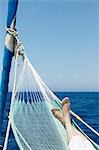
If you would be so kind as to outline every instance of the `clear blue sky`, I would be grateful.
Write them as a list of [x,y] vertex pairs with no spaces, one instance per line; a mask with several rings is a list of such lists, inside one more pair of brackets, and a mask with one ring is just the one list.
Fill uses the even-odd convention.
[[[41,1],[43,0],[37,1],[33,1],[19,0],[19,3],[17,19],[17,28],[20,34],[21,39],[25,46],[27,54],[30,60],[43,79],[52,90],[65,91],[99,91],[99,43],[98,45],[99,37],[99,11],[98,13],[99,5],[98,0],[76,0],[78,1],[73,0],[67,1],[68,0],[60,1]],[[2,59],[3,53],[5,30],[6,17],[7,9],[7,0],[3,1],[0,1],[0,43],[0,75],[1,73]]]

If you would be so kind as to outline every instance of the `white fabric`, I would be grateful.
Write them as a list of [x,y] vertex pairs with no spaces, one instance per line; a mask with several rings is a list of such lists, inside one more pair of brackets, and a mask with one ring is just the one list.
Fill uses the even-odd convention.
[[12,52],[13,52],[13,45],[14,39],[11,35],[7,34],[5,40],[5,45],[8,50]]
[[83,139],[81,136],[77,135],[75,136],[73,136],[69,144],[69,146],[70,150],[95,150],[95,149],[91,143],[87,140]]

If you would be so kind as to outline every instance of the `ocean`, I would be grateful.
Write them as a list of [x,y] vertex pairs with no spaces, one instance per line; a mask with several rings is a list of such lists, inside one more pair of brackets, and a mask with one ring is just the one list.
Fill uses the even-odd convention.
[[[71,106],[71,110],[75,112],[77,114],[86,122],[95,129],[99,132],[99,92],[55,92],[56,95],[61,99],[62,99],[66,96],[68,96],[70,99]],[[75,119],[75,120],[77,123],[83,130],[86,134],[98,144],[99,144],[99,137],[98,137],[86,127],[80,122]],[[13,135],[12,130],[10,132],[10,136],[8,146],[8,150],[19,150],[19,148],[18,148]],[[3,135],[4,137],[5,133],[7,122],[7,113],[6,114],[4,118],[3,127]],[[11,94],[9,94],[8,97],[7,107],[6,112],[7,112],[8,112],[10,103],[10,98]]]

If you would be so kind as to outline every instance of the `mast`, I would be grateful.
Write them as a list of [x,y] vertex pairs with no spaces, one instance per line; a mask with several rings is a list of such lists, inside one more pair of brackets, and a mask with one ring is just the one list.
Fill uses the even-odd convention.
[[[0,93],[0,136],[1,138],[2,126],[3,120],[5,108],[6,103],[7,99],[8,90],[9,78],[11,66],[12,58],[14,55],[14,49],[16,44],[16,40],[15,40],[14,36],[13,36],[7,32],[6,33],[5,42],[4,53],[3,62],[3,66],[1,78]],[[18,0],[9,0],[8,4],[8,8],[7,23],[6,25],[8,29],[9,28],[13,30],[13,31],[16,30],[16,11],[17,13]]]

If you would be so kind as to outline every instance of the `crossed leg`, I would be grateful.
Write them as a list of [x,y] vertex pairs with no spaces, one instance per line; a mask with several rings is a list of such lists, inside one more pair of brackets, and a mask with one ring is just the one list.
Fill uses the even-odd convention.
[[67,97],[63,99],[62,102],[62,111],[60,111],[60,110],[56,108],[52,110],[53,115],[63,123],[64,123],[66,128],[68,139],[70,150],[94,150],[94,147],[93,146],[84,135],[75,128],[73,127],[71,122],[70,115],[70,106],[69,97],[68,99]]
[[70,105],[69,98],[66,97],[62,102],[62,111],[60,111],[60,110],[56,108],[52,110],[53,115],[58,119],[60,120],[58,121],[61,121],[64,125],[65,123],[65,126],[67,131],[68,137],[69,142],[75,134],[73,127],[71,123],[70,114],[70,110],[69,112],[70,108]]

